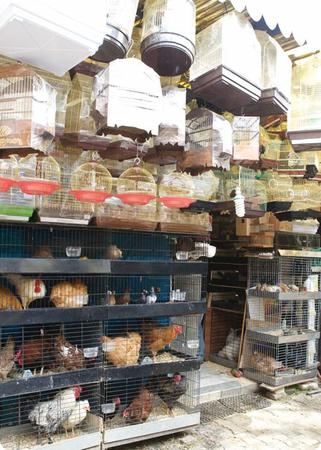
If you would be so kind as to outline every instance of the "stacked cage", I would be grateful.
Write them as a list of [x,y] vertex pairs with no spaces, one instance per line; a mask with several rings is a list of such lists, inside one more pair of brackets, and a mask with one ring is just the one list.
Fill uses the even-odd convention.
[[279,250],[278,255],[268,257],[260,256],[249,258],[248,284],[249,288],[247,297],[248,313],[247,327],[244,351],[244,367],[246,376],[257,381],[273,386],[280,386],[301,381],[315,377],[318,357],[319,324],[321,299],[320,284],[321,256],[320,252],[289,250]]
[[[102,441],[105,447],[123,442],[125,434],[131,442],[154,433],[161,427],[165,433],[192,426],[199,422],[198,404],[200,355],[202,351],[200,336],[200,320],[205,308],[207,264],[200,261],[188,261],[188,255],[199,251],[199,237],[184,237],[171,234],[117,231],[30,223],[17,225],[6,224],[0,225],[0,264],[1,270],[0,293],[0,333],[1,339],[0,362],[0,410],[4,411],[0,421],[0,443],[5,449],[32,448],[51,443],[57,448],[99,448]],[[149,415],[135,413],[136,408],[144,409],[145,396],[140,394],[147,391],[150,398]],[[134,426],[127,431],[122,428],[128,425]],[[172,411],[177,419],[172,423]],[[185,260],[179,260],[183,251]]]

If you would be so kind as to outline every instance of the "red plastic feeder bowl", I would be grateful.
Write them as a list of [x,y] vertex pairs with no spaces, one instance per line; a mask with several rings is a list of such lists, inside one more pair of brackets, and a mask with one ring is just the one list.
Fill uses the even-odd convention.
[[116,197],[120,199],[124,204],[135,206],[143,206],[148,204],[151,200],[155,199],[155,195],[148,194],[142,193],[125,193],[121,194],[117,194],[117,196]]
[[77,200],[81,202],[90,203],[102,203],[108,198],[112,196],[112,194],[105,192],[101,191],[83,190],[71,190],[69,193]]
[[196,199],[185,197],[162,197],[158,199],[163,205],[169,208],[186,208],[196,201]]
[[0,177],[0,192],[7,192],[12,186],[16,184],[16,181],[12,179],[8,179],[6,178]]
[[61,186],[60,183],[54,181],[38,180],[21,180],[16,184],[18,184],[22,192],[29,195],[51,195],[55,193]]

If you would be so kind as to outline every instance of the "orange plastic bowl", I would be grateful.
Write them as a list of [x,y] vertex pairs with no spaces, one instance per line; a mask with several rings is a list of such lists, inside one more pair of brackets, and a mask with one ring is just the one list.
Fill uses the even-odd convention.
[[61,187],[60,183],[54,181],[36,180],[21,180],[17,183],[23,193],[30,195],[51,195],[55,193]]
[[186,197],[162,197],[157,201],[159,201],[165,206],[169,208],[186,208],[196,201],[197,200],[192,198]]
[[143,206],[148,204],[151,200],[155,199],[155,196],[150,194],[140,193],[124,193],[122,194],[117,194],[116,197],[117,197],[125,204],[135,206]]
[[92,203],[102,203],[108,198],[112,196],[112,194],[101,191],[83,190],[71,190],[70,193],[75,199],[81,202]]
[[16,181],[12,179],[8,179],[6,178],[0,177],[0,192],[7,192],[10,188],[16,184]]

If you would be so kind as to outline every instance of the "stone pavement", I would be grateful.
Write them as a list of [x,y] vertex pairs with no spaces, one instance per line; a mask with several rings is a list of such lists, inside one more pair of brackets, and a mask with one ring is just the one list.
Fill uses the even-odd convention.
[[133,444],[122,448],[128,450],[206,450],[212,449],[223,450],[237,450],[241,449],[254,450],[281,450],[285,449],[304,450],[321,449],[321,393],[310,396],[305,393],[301,393],[288,397],[284,400],[274,402],[267,408],[240,414],[235,414],[224,419],[219,419],[198,427],[191,432],[158,439],[138,444]]

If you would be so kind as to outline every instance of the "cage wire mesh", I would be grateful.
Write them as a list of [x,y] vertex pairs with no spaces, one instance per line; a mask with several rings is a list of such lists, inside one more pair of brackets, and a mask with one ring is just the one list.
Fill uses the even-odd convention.
[[266,210],[267,197],[265,184],[256,178],[256,173],[254,170],[239,166],[233,166],[231,171],[223,173],[224,182],[222,186],[224,190],[220,195],[223,201],[228,201],[233,199],[235,195],[235,191],[237,187],[240,187],[242,194],[246,199],[246,200],[251,202],[257,207],[263,210]]
[[243,310],[242,305],[224,304],[218,305],[216,301],[211,308],[211,325],[210,348],[210,360],[228,367],[236,367],[239,354],[240,342],[240,336],[242,327],[243,315]]
[[280,294],[293,293],[301,294],[306,293],[306,298],[309,298],[308,292],[316,293],[320,292],[320,271],[321,262],[320,258],[315,257],[293,256],[276,256],[272,257],[249,257],[248,285],[251,295],[254,291],[260,296],[268,296],[276,297]]
[[0,365],[0,383],[12,380],[27,379],[38,376],[51,375],[64,372],[73,371],[96,367],[100,367],[102,363],[102,354],[100,340],[102,333],[102,322],[92,322],[58,323],[3,327],[0,328],[0,333],[2,345],[1,351],[2,361]]
[[69,446],[68,439],[75,439],[93,433],[100,433],[100,384],[85,384],[81,386],[76,385],[64,389],[47,391],[10,397],[0,400],[0,443],[3,449],[10,450],[40,448],[50,443],[58,443],[67,440],[63,445]]
[[112,366],[121,367],[131,366],[139,364],[164,363],[183,361],[196,358],[199,350],[199,320],[197,315],[195,316],[169,317],[165,317],[154,319],[116,319],[107,321],[104,328],[105,334],[101,339],[102,343],[102,349],[104,353],[105,365],[108,367]]
[[285,384],[299,382],[316,377],[317,355],[317,339],[313,339],[300,342],[277,343],[267,342],[256,337],[251,330],[247,330],[244,348],[244,372],[245,376],[256,381],[265,383],[274,386],[281,386]]
[[246,394],[234,396],[223,398],[219,400],[211,402],[207,402],[200,405],[201,413],[201,424],[207,424],[219,419],[223,419],[236,413],[245,413],[253,410],[257,410],[269,407],[271,404],[271,402],[259,394],[253,393],[255,394]]
[[75,274],[71,275],[4,274],[0,278],[0,310],[16,310],[40,308],[77,308],[108,305],[112,306],[116,305],[141,304],[148,305],[158,303],[201,301],[205,299],[206,293],[206,280],[204,275],[191,274],[190,279],[186,276],[156,275],[130,275],[126,276],[110,274],[84,275]]
[[248,307],[248,317],[243,356],[243,363],[244,373],[248,378],[274,386],[280,386],[285,384],[298,382],[315,376],[318,356],[318,347],[320,323],[320,258],[280,256],[268,259],[260,258],[249,258],[249,288],[247,301]]
[[133,232],[122,230],[112,230],[101,228],[83,228],[71,226],[67,226],[36,224],[26,224],[22,225],[6,223],[0,225],[0,258],[51,258],[84,257],[90,259],[104,259],[141,260],[169,261],[176,260],[176,252],[190,252],[195,250],[195,242],[207,242],[207,238],[198,236],[160,232],[150,233],[142,231]]
[[155,422],[166,419],[171,419],[195,412],[199,411],[199,371],[180,372],[160,375],[156,375],[151,377],[127,378],[123,380],[111,381],[103,383],[101,393],[101,413],[104,420],[104,428],[108,435],[108,430],[120,428],[145,422]]

